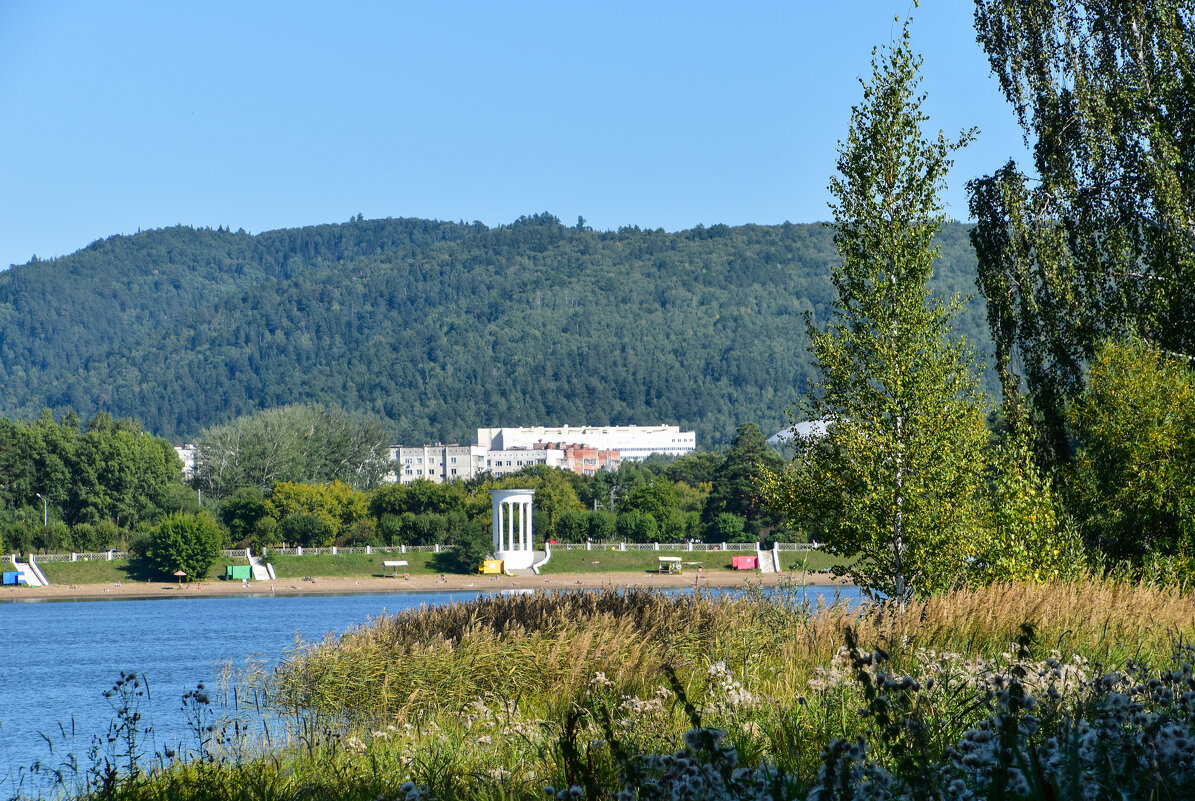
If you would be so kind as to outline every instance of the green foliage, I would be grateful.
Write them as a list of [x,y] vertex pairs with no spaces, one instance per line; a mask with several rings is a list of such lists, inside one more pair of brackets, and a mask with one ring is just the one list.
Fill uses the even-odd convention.
[[225,498],[240,488],[255,487],[264,490],[279,482],[341,482],[357,489],[367,489],[378,484],[389,467],[389,439],[380,420],[368,418],[355,419],[340,408],[313,404],[270,409],[203,431],[196,443],[196,472],[194,483],[215,498]]
[[942,224],[938,195],[951,162],[949,154],[972,136],[965,132],[960,143],[924,140],[921,132],[925,119],[917,93],[919,60],[910,52],[907,23],[900,41],[873,60],[873,82],[864,85],[862,104],[854,108],[847,142],[840,145],[839,176],[831,179],[836,225],[835,242],[843,259],[832,275],[838,294],[831,321],[822,332],[808,324],[819,375],[812,392],[794,407],[793,420],[831,420],[827,433],[801,438],[798,454],[785,472],[768,481],[768,497],[796,528],[807,527],[834,555],[859,557],[846,572],[858,586],[902,601],[953,585],[964,574],[979,523],[977,500],[983,477],[984,403],[968,344],[952,332],[961,301],[932,298],[927,284],[935,261],[934,236]]
[[239,542],[253,538],[260,520],[269,516],[271,512],[260,489],[255,487],[247,487],[237,491],[230,497],[223,500],[219,508],[219,516],[221,521],[229,530],[232,542]]
[[697,489],[710,484],[713,480],[715,471],[724,461],[720,455],[709,451],[699,451],[694,453],[678,457],[667,464],[660,471],[662,475],[674,482],[686,484],[691,487]]
[[432,562],[435,569],[445,572],[462,573],[468,574],[477,572],[485,559],[493,557],[493,544],[490,531],[478,522],[467,522],[455,529],[448,538],[453,548],[436,555]]
[[[564,226],[547,214],[497,228],[411,219],[367,220],[252,235],[179,227],[105,239],[65,258],[0,271],[0,413],[33,420],[42,408],[138,417],[149,430],[182,442],[233,419],[291,404],[340,406],[382,420],[391,442],[470,441],[482,420],[653,424],[666,419],[694,429],[704,448],[727,443],[741,419],[756,419],[769,434],[785,422],[777,388],[803,387],[812,376],[801,321],[805,311],[822,320],[833,293],[828,277],[834,251],[830,232],[819,225],[715,226],[671,233],[633,228],[603,232]],[[949,225],[939,236],[944,258],[934,286],[946,295],[974,284],[974,259],[963,225]],[[346,475],[273,475],[251,482],[265,488],[275,480],[356,482]],[[960,326],[985,338],[979,303]]]
[[181,485],[181,463],[171,445],[166,440],[145,436],[139,423],[129,420],[115,420],[105,413],[98,413],[88,424],[86,430],[75,443],[70,497],[65,511],[68,518],[80,522],[107,520],[130,527],[139,521],[156,519],[171,496],[170,490]]
[[702,521],[705,527],[707,541],[728,541],[715,532],[720,514],[729,513],[741,518],[745,528],[737,536],[749,535],[747,540],[736,539],[732,541],[747,541],[775,527],[779,522],[779,516],[768,507],[761,496],[761,489],[765,476],[779,472],[783,465],[783,460],[769,449],[765,438],[756,423],[743,423],[737,430],[729,452],[713,473],[710,493],[702,510]]
[[660,541],[660,530],[658,522],[652,514],[636,510],[618,513],[616,520],[616,533],[619,538],[631,542],[643,543]]
[[1070,458],[1070,437],[1065,416],[1067,405],[1083,390],[1085,366],[1103,340],[1137,336],[1159,350],[1195,357],[1195,238],[1191,234],[1195,196],[1195,108],[1190,101],[1195,80],[1195,6],[1188,0],[1136,3],[1103,3],[1090,0],[977,0],[977,36],[1033,150],[1033,167],[1024,170],[1012,161],[992,175],[971,183],[971,213],[979,221],[972,234],[1010,420],[1020,414],[1020,378],[1012,372],[1014,363],[1022,364],[1033,413],[1038,417],[1051,463],[1062,464]]
[[1147,556],[1195,556],[1195,371],[1188,360],[1166,355],[1139,341],[1122,344],[1105,342],[1093,359],[1084,392],[1074,405],[1071,417],[1078,441],[1078,451],[1067,484],[1089,546],[1111,558],[1141,563]]
[[297,512],[288,515],[281,520],[278,529],[278,535],[284,542],[296,544],[303,547],[326,547],[332,545],[335,538],[335,532],[331,524],[321,517],[305,512]]
[[589,513],[587,538],[593,541],[605,542],[615,538],[617,531],[617,519],[614,513],[602,510]]
[[550,537],[562,542],[571,543],[583,542],[589,535],[590,526],[589,517],[595,513],[583,510],[576,510],[563,513],[557,524],[554,537]]
[[364,518],[367,513],[367,503],[365,494],[340,481],[334,481],[328,484],[302,484],[290,482],[279,482],[274,484],[268,497],[263,501],[270,515],[282,523],[289,517],[299,514],[314,516],[326,525],[333,539],[339,535],[342,528]]
[[426,479],[418,479],[408,484],[391,484],[380,487],[371,493],[369,501],[369,509],[371,514],[379,518],[387,514],[440,514],[465,511],[469,505],[469,494],[459,481],[439,484]]
[[1038,464],[1032,446],[1032,437],[1021,430],[1022,425],[1009,431],[993,457],[993,476],[990,489],[990,516],[987,532],[977,553],[975,566],[981,581],[1045,582],[1076,578],[1085,565],[1082,543],[1045,474]]
[[207,574],[212,564],[218,558],[223,542],[223,533],[216,519],[205,511],[198,514],[181,513],[168,516],[153,530],[145,555],[149,563],[162,577],[170,577],[177,569],[185,572],[187,581],[201,581]]
[[740,515],[729,512],[719,512],[706,530],[707,542],[751,542],[755,537],[747,531],[747,520]]
[[82,523],[98,525],[106,522],[127,530],[141,523],[156,521],[166,510],[180,506],[179,499],[189,492],[182,483],[182,465],[168,441],[146,435],[136,421],[114,419],[106,413],[97,414],[82,431],[77,417],[69,413],[58,422],[47,410],[32,424],[0,419],[0,509],[41,521],[48,516],[70,526]]
[[69,550],[76,553],[97,553],[116,547],[117,543],[118,531],[110,522],[105,521],[96,525],[85,523],[79,523],[72,527],[68,539]]

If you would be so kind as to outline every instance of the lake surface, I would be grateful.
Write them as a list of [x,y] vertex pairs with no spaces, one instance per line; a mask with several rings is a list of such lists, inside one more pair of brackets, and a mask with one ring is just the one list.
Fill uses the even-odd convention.
[[[474,600],[480,591],[328,596],[271,596],[135,600],[0,603],[0,627],[5,654],[0,659],[0,797],[10,797],[17,776],[36,761],[55,765],[72,753],[83,763],[94,736],[105,733],[116,712],[102,693],[111,689],[123,672],[135,671],[149,682],[150,698],[142,702],[141,713],[155,729],[155,739],[146,745],[150,754],[189,735],[181,704],[182,696],[203,681],[214,691],[223,665],[243,666],[250,659],[272,665],[302,642],[320,641],[326,634],[339,634],[374,617],[421,607]],[[821,595],[831,602],[837,592],[852,602],[859,600],[856,588],[807,588],[811,602]]]

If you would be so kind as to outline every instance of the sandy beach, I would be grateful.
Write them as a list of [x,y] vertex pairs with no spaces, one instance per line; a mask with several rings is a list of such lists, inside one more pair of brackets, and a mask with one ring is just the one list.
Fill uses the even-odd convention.
[[[58,584],[45,587],[7,587],[0,595],[0,601],[49,600],[79,600],[252,595],[300,595],[366,593],[372,594],[477,590],[538,589],[550,590],[615,588],[744,587],[749,583],[776,586],[780,580],[780,575],[720,570],[699,573],[689,572],[677,575],[621,572],[513,576],[459,575],[391,577],[281,579],[277,581],[240,583],[217,580],[182,585],[166,582],[123,582],[111,584]],[[841,584],[825,573],[788,573],[789,580],[812,585]]]

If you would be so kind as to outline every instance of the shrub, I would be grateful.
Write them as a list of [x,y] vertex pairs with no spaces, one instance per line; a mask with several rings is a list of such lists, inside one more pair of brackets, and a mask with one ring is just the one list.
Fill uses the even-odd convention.
[[152,567],[161,575],[170,575],[179,570],[185,571],[188,581],[199,580],[206,576],[212,564],[219,555],[223,540],[223,533],[215,518],[205,511],[198,514],[180,513],[168,516],[155,528],[146,546],[145,554]]
[[643,543],[659,541],[659,526],[657,520],[652,514],[635,510],[617,515],[616,531],[617,535],[626,541]]
[[491,556],[493,543],[491,532],[481,523],[471,521],[464,523],[454,530],[451,536],[452,549],[436,555],[433,561],[435,569],[447,572],[468,574],[476,572],[483,561]]
[[707,529],[705,540],[709,542],[748,542],[755,538],[747,530],[747,520],[740,515],[728,512],[718,513]]
[[292,542],[304,547],[324,547],[329,546],[334,542],[335,532],[332,526],[324,520],[311,514],[303,513],[293,513],[283,519],[280,525],[279,533],[285,541]]

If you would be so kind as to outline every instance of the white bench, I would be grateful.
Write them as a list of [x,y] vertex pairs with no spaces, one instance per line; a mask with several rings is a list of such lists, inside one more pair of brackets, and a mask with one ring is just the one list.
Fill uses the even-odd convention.
[[388,577],[398,577],[399,567],[404,568],[403,573],[405,578],[409,578],[409,573],[406,569],[408,565],[407,560],[385,560],[383,565],[387,568],[392,568],[394,569],[393,573],[387,574]]

